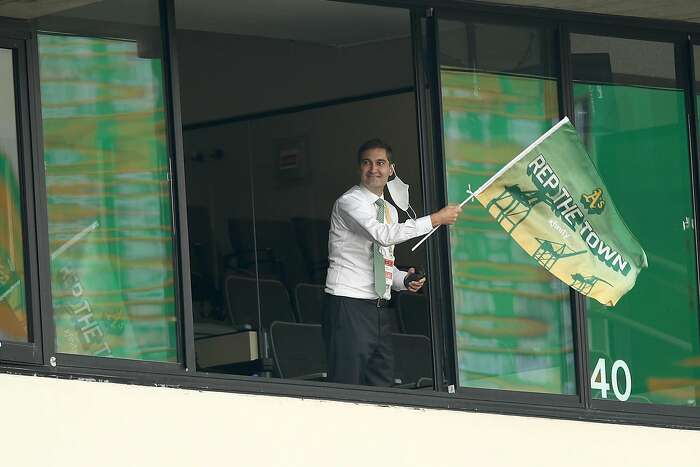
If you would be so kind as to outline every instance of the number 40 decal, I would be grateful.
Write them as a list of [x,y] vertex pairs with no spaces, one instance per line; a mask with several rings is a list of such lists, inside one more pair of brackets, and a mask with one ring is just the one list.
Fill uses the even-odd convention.
[[[629,397],[631,393],[631,374],[628,366],[624,360],[618,360],[613,363],[611,370],[611,379],[613,392],[616,398],[621,401],[626,401]],[[595,367],[591,376],[590,385],[592,389],[600,389],[603,400],[607,398],[607,394],[610,389],[610,385],[607,381],[607,376],[604,358],[600,358],[597,362]],[[618,373],[619,369],[623,371],[625,379],[625,392],[621,393],[618,386]]]

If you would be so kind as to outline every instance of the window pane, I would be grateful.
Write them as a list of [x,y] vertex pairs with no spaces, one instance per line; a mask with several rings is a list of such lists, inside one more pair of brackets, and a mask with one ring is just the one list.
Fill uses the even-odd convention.
[[[135,9],[119,8],[120,2],[109,1],[71,10],[42,20],[43,28],[63,33],[76,31],[79,35],[40,34],[39,46],[42,111],[52,277],[52,290],[57,352],[145,360],[176,361],[176,345],[171,202],[163,104],[162,66],[157,39],[158,31],[146,23],[157,24],[157,1],[147,1],[132,5]],[[126,10],[139,14],[139,26],[121,22]],[[111,39],[95,37],[98,33]]]
[[694,64],[694,77],[696,88],[696,92],[700,94],[700,46],[693,46]]
[[[324,289],[328,264],[328,245],[331,210],[336,199],[360,181],[356,152],[362,142],[379,136],[393,146],[397,171],[410,188],[411,206],[423,216],[417,138],[409,12],[403,9],[322,1],[270,0],[244,3],[221,0],[207,0],[205,10],[200,0],[175,0],[187,172],[190,249],[199,253],[192,267],[196,332],[203,338],[196,341],[199,365],[211,371],[292,378],[329,371],[322,331]],[[369,359],[374,348],[393,353],[395,365],[382,368],[389,385],[397,378],[407,387],[433,387],[429,312],[425,295],[400,293],[394,308],[372,310],[374,318],[362,329],[376,330],[378,319],[386,322],[381,339],[373,338],[358,359]],[[244,352],[228,355],[228,360],[209,358],[218,339],[210,335],[229,330],[229,343],[245,341]],[[409,245],[396,247],[397,266],[425,268],[424,250],[411,254]],[[355,342],[361,343],[362,335],[357,332]],[[369,265],[369,246],[364,264]],[[375,384],[368,379],[356,384]],[[248,352],[253,338],[254,353]],[[250,331],[239,329],[248,324]]]
[[13,50],[0,49],[0,207],[0,280],[0,340],[7,340],[19,342],[28,342],[27,312],[25,296],[25,287],[21,196],[16,119]]
[[552,36],[545,29],[508,25],[488,24],[447,19],[441,19],[440,24],[440,63],[442,67],[451,67],[488,72],[505,73],[543,77],[556,77],[556,72]]
[[[666,80],[664,88],[649,85],[651,78],[675,76],[673,45],[641,41],[573,35],[572,50],[582,50],[581,44],[598,43],[598,53],[615,57],[612,62],[628,63],[650,52],[657,59],[638,61],[625,84],[580,81],[574,83],[575,121],[577,129],[622,216],[647,253],[649,267],[638,276],[636,286],[613,308],[605,307],[592,300],[587,301],[590,366],[594,377],[593,398],[652,403],[695,405],[699,379],[698,364],[698,321],[694,230],[684,221],[694,219],[684,90],[677,88],[666,88],[671,82]],[[604,370],[609,390],[603,391],[602,378]],[[666,51],[662,56],[651,51]]]
[[673,43],[667,43],[630,39],[578,34],[571,34],[572,68],[574,81],[613,83],[639,85],[647,85],[657,87],[677,87],[674,48]]
[[[564,394],[576,393],[569,288],[544,270],[515,243],[485,209],[475,203],[466,206],[456,226],[450,229],[453,293],[460,386]],[[552,32],[528,28],[496,26],[461,24],[461,29],[477,31],[459,41],[454,41],[455,22],[440,21],[440,44],[451,39],[450,56],[465,50],[508,48],[494,33],[512,30],[508,35],[522,37],[543,46],[505,55],[510,61],[499,64],[494,71],[453,66],[451,60],[441,63],[442,94],[447,185],[449,202],[458,203],[465,199],[468,183],[474,190],[558,120],[557,81],[546,76],[543,64],[550,60],[539,55],[539,50],[548,50],[552,40]]]

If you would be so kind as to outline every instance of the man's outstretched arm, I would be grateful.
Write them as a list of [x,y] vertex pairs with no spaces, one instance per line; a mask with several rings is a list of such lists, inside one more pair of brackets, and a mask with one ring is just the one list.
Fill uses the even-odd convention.
[[355,203],[350,200],[340,199],[338,203],[339,212],[344,221],[350,225],[354,226],[366,234],[368,238],[377,242],[383,246],[391,246],[428,233],[434,226],[441,225],[454,224],[461,210],[460,206],[448,206],[430,215],[419,218],[415,220],[410,219],[403,223],[385,224],[376,220],[376,209],[372,205]]

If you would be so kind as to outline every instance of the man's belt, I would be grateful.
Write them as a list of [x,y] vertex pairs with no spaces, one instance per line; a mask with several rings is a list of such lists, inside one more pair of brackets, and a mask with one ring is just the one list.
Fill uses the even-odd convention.
[[382,298],[379,298],[375,299],[360,299],[365,302],[371,303],[377,307],[378,308],[383,308],[388,306],[389,304],[389,300]]

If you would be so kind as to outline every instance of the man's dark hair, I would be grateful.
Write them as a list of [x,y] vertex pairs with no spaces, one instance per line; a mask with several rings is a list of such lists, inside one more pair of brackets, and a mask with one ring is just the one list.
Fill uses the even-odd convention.
[[393,157],[392,150],[391,146],[386,143],[380,139],[377,138],[366,141],[358,148],[357,159],[358,165],[360,164],[362,159],[362,155],[367,151],[374,149],[384,149],[386,152],[388,161],[392,162]]

